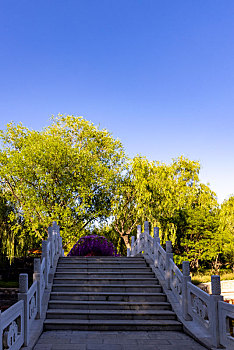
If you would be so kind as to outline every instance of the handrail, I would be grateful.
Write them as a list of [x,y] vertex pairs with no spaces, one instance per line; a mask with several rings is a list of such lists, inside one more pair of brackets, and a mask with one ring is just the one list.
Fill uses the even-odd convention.
[[22,345],[27,346],[29,345],[30,337],[30,329],[35,318],[41,318],[42,301],[45,292],[48,288],[50,269],[54,267],[59,256],[64,256],[64,252],[62,246],[62,238],[60,235],[60,229],[56,222],[53,222],[53,226],[48,228],[48,239],[42,241],[42,254],[41,258],[34,258],[34,266],[33,283],[29,289],[28,286],[28,274],[19,274],[19,292],[18,297],[19,301],[0,314],[0,334],[2,338],[0,342],[0,350],[19,350]]
[[[233,324],[234,320],[234,306],[223,302],[223,298],[221,294],[220,276],[211,276],[212,295],[206,293],[196,286],[191,283],[189,264],[188,260],[182,263],[183,271],[182,273],[173,260],[172,245],[170,241],[166,241],[166,250],[160,245],[159,228],[154,227],[154,237],[151,236],[149,230],[149,222],[144,222],[144,231],[142,234],[140,225],[137,226],[137,238],[132,237],[131,248],[128,252],[128,256],[133,257],[140,253],[148,257],[152,263],[164,284],[165,292],[170,292],[175,300],[177,300],[180,310],[180,314],[184,323],[188,327],[190,323],[197,323],[205,333],[209,335],[211,345],[216,348],[223,347],[229,350],[234,348]],[[193,332],[191,327],[190,332]]]

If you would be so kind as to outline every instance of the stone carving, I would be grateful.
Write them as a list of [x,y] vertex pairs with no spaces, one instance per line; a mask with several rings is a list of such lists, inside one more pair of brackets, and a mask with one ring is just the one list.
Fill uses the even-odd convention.
[[233,339],[234,337],[234,319],[229,317],[227,318],[228,320],[228,326],[229,334]]
[[178,295],[182,295],[182,284],[181,282],[175,273],[172,272],[174,271],[171,271],[172,275],[172,286],[174,290],[175,290]]
[[158,262],[159,269],[165,271],[166,267],[165,266],[165,262],[163,258],[161,253],[159,252],[158,258],[159,264]]
[[198,297],[192,294],[192,310],[204,320],[204,321],[209,322],[208,313],[208,309],[206,304]]
[[4,349],[10,349],[16,342],[20,334],[18,331],[18,326],[16,322],[14,320],[9,326],[7,330],[4,331],[3,336],[3,343]]
[[36,303],[36,292],[32,297],[29,303],[29,319],[33,319],[37,310]]

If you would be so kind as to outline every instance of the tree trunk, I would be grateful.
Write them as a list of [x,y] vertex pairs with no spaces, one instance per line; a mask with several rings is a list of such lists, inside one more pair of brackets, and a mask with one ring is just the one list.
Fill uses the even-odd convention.
[[129,236],[125,234],[126,235],[122,235],[122,237],[127,248],[131,248],[131,246],[129,242]]

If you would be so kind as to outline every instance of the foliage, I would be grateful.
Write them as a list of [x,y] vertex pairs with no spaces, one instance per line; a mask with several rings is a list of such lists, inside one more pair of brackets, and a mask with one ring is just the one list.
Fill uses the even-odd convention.
[[138,156],[127,160],[120,141],[114,139],[108,131],[100,130],[91,123],[81,117],[59,115],[57,118],[52,118],[52,124],[41,131],[30,130],[21,124],[9,123],[5,131],[0,131],[0,137],[3,145],[0,151],[0,239],[1,257],[25,256],[28,252],[39,247],[42,239],[47,236],[47,228],[54,220],[60,225],[65,251],[69,251],[80,236],[103,235],[116,246],[118,254],[126,254],[126,249],[130,247],[130,237],[136,234],[136,226],[147,220],[154,226],[159,226],[162,245],[168,240],[172,240],[175,261],[178,265],[184,260],[189,260],[194,271],[202,266],[211,267],[217,272],[222,265],[234,269],[234,197],[230,197],[219,209],[215,193],[208,186],[201,183],[199,179],[200,164],[182,156],[172,160],[170,164],[149,160],[144,157]]
[[20,124],[8,123],[6,131],[1,131],[0,135],[4,146],[0,153],[0,180],[6,196],[15,206],[17,219],[23,216],[25,233],[33,236],[34,241],[39,241],[46,236],[47,227],[55,220],[61,226],[64,242],[68,245],[77,240],[77,236],[81,235],[84,228],[91,223],[98,220],[105,220],[110,214],[111,208],[110,204],[118,177],[121,172],[124,156],[122,145],[118,140],[113,139],[110,133],[105,130],[100,130],[91,123],[81,117],[67,116],[60,116],[52,119],[52,125],[46,128],[40,132],[28,129]]
[[222,203],[219,218],[219,238],[218,242],[220,247],[221,258],[224,262],[225,264],[228,268],[232,268],[232,269],[234,273],[234,243],[233,245],[234,239],[234,196],[232,196],[227,200],[226,200]]
[[68,256],[115,256],[117,255],[117,251],[113,244],[114,243],[108,242],[108,241],[105,237],[96,235],[91,235],[89,236],[81,237],[78,241],[73,247],[68,254]]

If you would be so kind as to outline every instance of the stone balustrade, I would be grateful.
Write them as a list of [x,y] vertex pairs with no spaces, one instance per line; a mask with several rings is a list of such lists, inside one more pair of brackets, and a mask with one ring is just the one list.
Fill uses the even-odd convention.
[[[140,253],[149,258],[152,264],[156,269],[158,276],[164,285],[165,292],[170,292],[179,305],[182,317],[181,322],[182,320],[191,333],[198,325],[205,333],[209,335],[209,341],[213,348],[219,348],[234,349],[234,305],[223,302],[223,296],[221,295],[220,276],[211,276],[211,283],[212,293],[210,295],[191,283],[191,280],[188,261],[183,262],[182,267],[183,272],[177,267],[173,260],[172,245],[170,241],[166,241],[166,250],[160,245],[159,230],[156,226],[154,229],[154,237],[151,236],[149,230],[149,223],[145,222],[144,227],[144,231],[142,234],[140,224],[137,228],[137,238],[132,237],[131,242],[131,249],[128,250],[128,256],[135,256]],[[191,322],[191,328],[188,327]]]
[[0,335],[2,340],[0,343],[0,350],[19,350],[23,345],[28,347],[30,339],[30,330],[35,319],[41,317],[42,301],[45,289],[48,289],[50,269],[52,268],[57,261],[57,257],[65,255],[62,246],[62,239],[60,235],[59,227],[54,221],[52,226],[48,228],[48,238],[49,239],[42,241],[42,254],[41,259],[39,258],[34,259],[34,266],[33,283],[29,289],[28,286],[28,274],[20,274],[19,279],[19,292],[18,297],[19,301],[0,314]]

